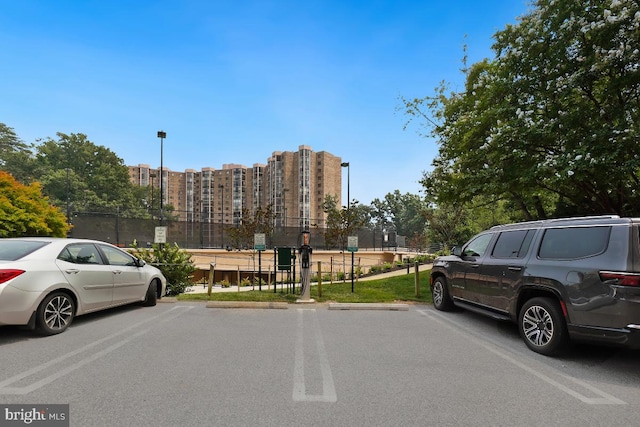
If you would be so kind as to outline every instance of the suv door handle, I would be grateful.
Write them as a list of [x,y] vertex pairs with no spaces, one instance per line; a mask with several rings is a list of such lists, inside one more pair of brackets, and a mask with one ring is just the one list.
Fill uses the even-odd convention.
[[522,267],[518,266],[508,266],[508,269],[512,271],[521,271],[522,269]]
[[471,268],[479,268],[480,266],[480,264],[471,264]]

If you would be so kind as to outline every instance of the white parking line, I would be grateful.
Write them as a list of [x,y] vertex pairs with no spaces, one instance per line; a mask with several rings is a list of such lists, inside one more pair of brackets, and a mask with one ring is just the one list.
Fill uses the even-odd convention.
[[[298,318],[297,337],[295,351],[293,394],[293,401],[322,402],[337,402],[337,397],[331,371],[325,349],[317,314],[315,309],[298,309]],[[305,337],[304,320],[304,316],[305,312],[309,313],[313,318],[312,332],[315,336],[317,356],[319,361],[319,366],[322,378],[322,389],[323,391],[321,395],[307,395],[306,391],[304,361],[305,357],[304,352],[304,341]]]
[[573,378],[561,373],[554,374],[560,376],[592,392],[599,397],[588,397],[538,371],[515,359],[505,352],[501,351],[494,345],[490,345],[486,341],[477,338],[462,325],[445,317],[441,314],[434,311],[426,310],[417,310],[417,312],[449,328],[462,335],[466,335],[470,340],[514,365],[535,376],[545,382],[560,390],[585,403],[590,404],[623,405],[627,403],[583,381]]
[[176,306],[167,311],[146,319],[120,331],[95,341],[71,352],[65,354],[0,382],[0,395],[23,395],[34,391],[45,385],[50,383],[79,368],[113,351],[134,339],[148,332],[148,329],[137,332],[119,341],[107,348],[87,356],[75,363],[63,369],[55,370],[51,374],[28,385],[20,387],[11,387],[10,385],[48,369],[72,357],[87,351],[107,341],[128,333],[133,329],[138,328],[144,324],[163,317],[160,321],[169,321],[183,313],[185,309],[189,310],[193,308],[188,306]]

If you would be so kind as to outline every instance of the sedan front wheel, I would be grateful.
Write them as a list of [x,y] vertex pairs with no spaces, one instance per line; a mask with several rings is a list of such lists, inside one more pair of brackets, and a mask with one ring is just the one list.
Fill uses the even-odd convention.
[[37,312],[37,327],[40,333],[47,335],[53,335],[63,332],[72,322],[75,315],[75,304],[73,300],[67,293],[61,292],[54,292],[46,297],[39,306]]

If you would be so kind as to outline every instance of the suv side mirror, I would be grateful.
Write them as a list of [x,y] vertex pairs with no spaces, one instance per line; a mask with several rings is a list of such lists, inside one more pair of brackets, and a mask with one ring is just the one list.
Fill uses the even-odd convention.
[[454,246],[452,250],[452,254],[456,256],[460,257],[462,253],[462,247],[458,246]]

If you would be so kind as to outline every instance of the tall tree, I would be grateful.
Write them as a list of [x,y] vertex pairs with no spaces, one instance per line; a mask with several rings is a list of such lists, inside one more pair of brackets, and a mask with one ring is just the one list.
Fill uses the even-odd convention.
[[446,86],[441,86],[434,97],[404,101],[409,116],[432,119],[431,130],[441,146],[433,170],[425,174],[422,182],[427,193],[439,203],[472,202],[480,195],[507,201],[518,208],[525,220],[559,215],[613,213],[624,215],[640,215],[640,143],[640,30],[640,4],[631,0],[577,2],[569,0],[538,0],[517,25],[510,25],[495,34],[495,59],[482,61],[466,69],[465,91],[447,94]]
[[378,199],[374,199],[371,204],[373,211],[372,215],[377,224],[385,228],[392,224],[398,234],[411,237],[423,235],[425,231],[426,222],[424,216],[424,211],[427,206],[426,202],[418,195],[408,193],[402,194],[396,189],[393,193],[388,193],[383,200]]
[[45,193],[49,195],[57,206],[66,207],[69,202],[72,210],[87,210],[101,212],[113,212],[117,211],[126,216],[140,216],[146,213],[145,199],[140,198],[141,193],[135,190],[129,179],[128,169],[122,160],[108,148],[94,144],[83,134],[71,134],[57,133],[58,140],[49,138],[41,142],[36,148],[36,160],[38,164]]
[[327,195],[323,204],[323,209],[327,216],[327,224],[325,234],[325,242],[328,247],[337,247],[341,249],[345,249],[347,244],[347,238],[353,235],[357,235],[357,231],[364,226],[368,224],[368,209],[361,208],[357,201],[353,200],[348,208],[344,206],[339,208],[337,202],[337,198],[331,195]]
[[0,171],[0,218],[0,237],[44,236],[63,237],[67,234],[69,227],[65,220],[65,215],[57,208],[51,205],[47,198],[43,196],[40,185],[36,183],[25,185],[18,182],[7,172]]
[[15,130],[0,122],[0,169],[10,173],[19,181],[26,184],[33,180],[34,170],[34,160],[29,146],[16,135]]

